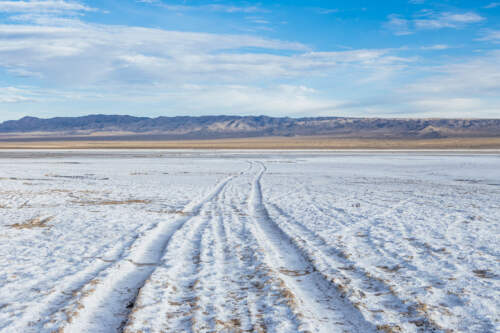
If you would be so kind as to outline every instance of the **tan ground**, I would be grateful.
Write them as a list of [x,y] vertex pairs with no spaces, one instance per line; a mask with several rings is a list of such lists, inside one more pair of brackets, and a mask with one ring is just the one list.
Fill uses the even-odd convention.
[[0,149],[500,149],[500,138],[462,138],[428,139],[411,140],[391,139],[386,140],[378,139],[343,139],[323,137],[268,137],[264,138],[250,138],[203,140],[165,141],[57,141],[35,142],[0,142]]

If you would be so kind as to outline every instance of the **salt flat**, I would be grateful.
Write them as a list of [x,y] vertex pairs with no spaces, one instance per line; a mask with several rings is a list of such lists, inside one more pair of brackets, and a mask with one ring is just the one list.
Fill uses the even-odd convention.
[[500,328],[500,154],[496,152],[402,152],[148,151],[0,151],[0,332],[376,332],[498,332]]

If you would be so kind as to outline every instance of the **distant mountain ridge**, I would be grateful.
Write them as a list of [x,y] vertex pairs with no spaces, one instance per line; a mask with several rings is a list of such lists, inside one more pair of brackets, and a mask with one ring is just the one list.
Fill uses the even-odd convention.
[[25,117],[19,120],[6,121],[0,124],[0,140],[9,140],[26,137],[33,138],[81,138],[104,139],[201,139],[282,136],[311,136],[316,135],[343,138],[442,138],[465,137],[500,137],[500,119],[424,119],[321,117],[299,118],[256,116],[206,116],[192,117],[188,116],[151,118],[122,115],[90,115],[81,117],[60,117],[48,119],[42,119],[34,117]]

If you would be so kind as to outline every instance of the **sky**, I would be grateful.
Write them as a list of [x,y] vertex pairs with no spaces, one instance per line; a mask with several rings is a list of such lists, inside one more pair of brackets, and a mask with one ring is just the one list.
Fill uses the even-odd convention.
[[157,0],[60,0],[0,1],[0,121],[32,116],[44,118],[93,114],[125,114],[139,116],[213,115],[217,114],[285,116],[292,117],[327,116],[414,118],[433,117],[500,118],[500,0],[439,1],[425,0],[363,0],[339,1],[299,0],[295,1]]

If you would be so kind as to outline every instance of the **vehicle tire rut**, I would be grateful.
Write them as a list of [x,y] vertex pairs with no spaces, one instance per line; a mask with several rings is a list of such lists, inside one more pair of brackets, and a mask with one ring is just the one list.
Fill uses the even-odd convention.
[[114,263],[91,281],[91,286],[84,292],[83,296],[77,303],[76,309],[68,314],[68,323],[60,329],[65,332],[119,332],[123,327],[131,310],[134,306],[134,302],[140,290],[158,265],[172,236],[188,222],[199,214],[203,206],[220,193],[232,177],[229,177],[222,181],[202,200],[188,204],[184,210],[188,213],[172,221],[167,221],[158,224],[156,228],[152,229],[134,242],[126,258]]
[[356,307],[342,298],[335,285],[318,272],[309,260],[287,235],[270,217],[264,203],[261,186],[261,179],[267,168],[261,162],[261,170],[253,180],[251,196],[248,205],[252,220],[252,232],[259,242],[264,251],[266,261],[276,276],[281,280],[291,293],[290,297],[294,300],[293,304],[301,314],[304,324],[303,328],[313,332],[351,331],[367,332],[376,331],[375,327],[365,319]]

